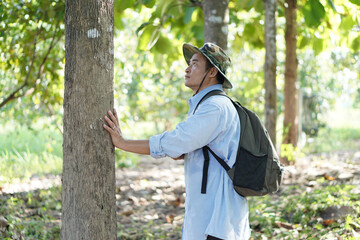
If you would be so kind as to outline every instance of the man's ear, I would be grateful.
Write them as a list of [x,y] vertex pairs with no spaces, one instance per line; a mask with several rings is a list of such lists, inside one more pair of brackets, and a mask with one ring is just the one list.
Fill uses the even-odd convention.
[[217,73],[218,73],[218,69],[216,67],[212,67],[210,71],[209,72],[209,76],[212,77],[216,77]]

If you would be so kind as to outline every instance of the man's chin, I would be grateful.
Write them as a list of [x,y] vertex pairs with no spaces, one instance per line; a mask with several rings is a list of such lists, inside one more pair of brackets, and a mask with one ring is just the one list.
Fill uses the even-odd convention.
[[184,83],[185,87],[192,89],[195,87],[188,84],[185,83],[185,85]]

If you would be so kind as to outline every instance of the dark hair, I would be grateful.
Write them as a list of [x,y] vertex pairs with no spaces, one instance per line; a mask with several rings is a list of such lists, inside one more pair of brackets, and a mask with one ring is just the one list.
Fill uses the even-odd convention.
[[[216,76],[217,80],[219,84],[223,84],[225,79],[225,77],[221,74],[219,70],[218,71],[218,72]],[[205,68],[206,71],[215,66],[206,58],[205,57],[206,61]]]

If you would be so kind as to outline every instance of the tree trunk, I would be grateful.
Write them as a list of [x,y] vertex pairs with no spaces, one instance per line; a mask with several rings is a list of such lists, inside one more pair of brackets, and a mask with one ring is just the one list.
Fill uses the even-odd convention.
[[274,146],[276,146],[276,132],[277,110],[277,100],[276,77],[276,21],[275,17],[276,5],[276,0],[264,0],[265,10],[265,47],[266,51],[264,71],[265,75],[265,126],[269,133],[270,137],[273,142]]
[[63,156],[62,195],[62,219],[61,238],[65,240],[81,239],[116,239],[116,216],[114,147],[108,133],[102,128],[103,118],[108,110],[113,108],[113,54],[114,49],[113,38],[114,17],[113,12],[113,1],[99,0],[66,0],[65,13],[65,76]]
[[216,44],[225,50],[227,49],[228,23],[229,25],[229,10],[228,8],[229,0],[221,0],[223,1],[215,0],[202,0],[202,6],[204,17],[204,42],[211,42]]
[[296,21],[297,13],[297,0],[286,0],[287,6],[285,9],[286,25],[285,39],[286,43],[286,49],[285,72],[284,103],[284,137],[283,144],[291,144],[295,147],[297,146],[298,132],[298,93],[296,85],[297,79],[297,57],[296,53],[297,31],[297,25]]

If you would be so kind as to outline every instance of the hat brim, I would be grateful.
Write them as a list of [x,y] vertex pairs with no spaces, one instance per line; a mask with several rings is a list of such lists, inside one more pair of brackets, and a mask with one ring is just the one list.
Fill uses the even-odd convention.
[[228,89],[234,88],[233,87],[233,86],[224,73],[214,64],[210,58],[203,53],[202,53],[200,49],[190,44],[186,43],[184,43],[183,46],[183,54],[186,61],[189,66],[190,62],[190,61],[192,57],[195,53],[199,53],[201,54],[208,59],[213,66],[217,68],[220,73],[224,76],[224,79],[223,88]]

